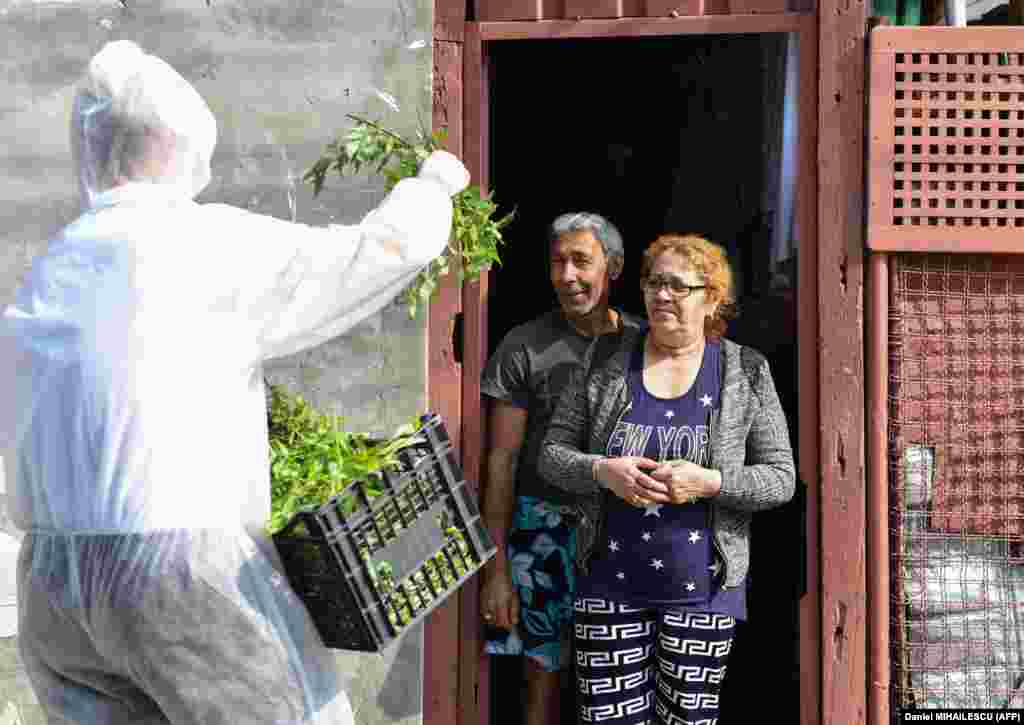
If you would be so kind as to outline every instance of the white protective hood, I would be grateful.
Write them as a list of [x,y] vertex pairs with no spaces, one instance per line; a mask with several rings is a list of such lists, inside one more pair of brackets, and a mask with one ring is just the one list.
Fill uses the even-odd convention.
[[[71,119],[71,145],[83,208],[89,208],[103,191],[113,186],[118,177],[151,181],[177,188],[178,192],[194,199],[209,183],[212,175],[210,165],[217,137],[216,120],[206,103],[193,86],[162,59],[145,53],[133,41],[121,40],[107,43],[90,62],[87,73],[75,96]],[[127,162],[138,158],[145,148],[161,161],[159,165],[134,168]]]

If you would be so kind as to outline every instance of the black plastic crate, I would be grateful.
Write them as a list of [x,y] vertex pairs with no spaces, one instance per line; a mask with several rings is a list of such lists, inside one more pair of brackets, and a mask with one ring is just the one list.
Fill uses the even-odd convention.
[[420,437],[425,440],[398,451],[399,469],[385,471],[379,485],[382,491],[373,497],[366,482],[354,482],[316,511],[299,513],[273,538],[291,585],[306,606],[326,645],[337,650],[379,651],[427,615],[475,573],[497,550],[483,523],[472,489],[467,485],[442,420],[437,415],[424,417]]

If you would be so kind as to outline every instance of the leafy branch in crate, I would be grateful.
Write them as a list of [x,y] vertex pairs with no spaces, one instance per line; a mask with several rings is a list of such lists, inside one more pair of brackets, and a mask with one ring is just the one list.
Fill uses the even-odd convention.
[[[417,435],[419,421],[401,427],[389,440],[376,441],[363,434],[341,430],[342,417],[320,414],[300,396],[293,396],[279,386],[270,386],[271,399],[268,411],[271,481],[271,514],[267,527],[269,534],[280,532],[297,513],[318,508],[355,481],[362,481],[368,499],[381,494],[381,471],[398,465],[397,452],[421,440]],[[342,503],[343,510],[350,514],[358,504],[352,493]]]
[[[514,219],[514,211],[498,219],[493,218],[498,209],[490,194],[483,196],[478,186],[473,185],[453,196],[453,215],[451,239],[445,252],[424,268],[403,295],[411,316],[415,317],[419,305],[428,303],[437,293],[440,278],[450,272],[454,260],[461,279],[475,280],[495,263],[500,264],[499,246],[503,243],[502,229]],[[415,176],[423,162],[432,151],[442,148],[447,135],[443,129],[428,137],[422,131],[417,143],[411,142],[374,122],[352,114],[346,116],[357,123],[344,136],[328,145],[325,154],[305,174],[302,180],[313,185],[314,195],[320,194],[329,173],[333,171],[341,175],[369,170],[384,175],[385,188],[388,192],[402,179]]]
[[[299,512],[316,510],[341,493],[336,503],[346,516],[384,495],[382,471],[400,469],[399,451],[424,442],[419,419],[399,428],[391,437],[383,440],[341,430],[343,418],[320,413],[301,397],[280,386],[268,385],[271,397],[268,409],[272,503],[267,529],[271,536],[284,530]],[[416,572],[398,582],[390,562],[373,560],[424,509],[423,486],[430,484],[422,481],[416,486],[408,486],[384,505],[376,506],[371,521],[361,528],[359,548],[376,589],[386,603],[387,617],[396,630],[408,623],[440,593],[448,589],[477,563],[462,532],[450,522],[447,510],[442,510],[437,523],[446,536],[443,551],[427,559]],[[299,521],[291,530],[292,535],[310,535]]]

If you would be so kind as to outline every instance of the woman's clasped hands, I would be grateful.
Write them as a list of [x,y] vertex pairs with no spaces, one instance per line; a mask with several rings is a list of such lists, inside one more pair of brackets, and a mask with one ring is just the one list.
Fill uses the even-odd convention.
[[625,456],[597,460],[594,465],[594,477],[605,487],[628,504],[641,507],[656,503],[686,504],[695,502],[700,498],[714,495],[717,491],[714,481],[717,477],[716,472],[685,460],[676,460],[659,463],[649,458],[638,456]]

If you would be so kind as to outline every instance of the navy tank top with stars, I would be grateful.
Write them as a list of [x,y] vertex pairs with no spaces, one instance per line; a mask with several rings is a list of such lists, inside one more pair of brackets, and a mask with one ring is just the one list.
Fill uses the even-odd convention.
[[[604,537],[594,554],[590,573],[578,582],[578,596],[603,598],[638,607],[670,607],[683,610],[713,611],[746,619],[744,587],[721,590],[723,568],[712,541],[709,504],[704,499],[692,504],[653,504],[641,509],[627,504],[616,496],[610,496]],[[717,341],[707,341],[701,366],[692,387],[680,397],[668,399],[653,396],[643,384],[643,339],[631,355],[628,378],[633,405],[618,422],[605,449],[608,456],[643,456],[659,461],[685,459],[707,468],[710,462],[712,412],[720,406],[721,385],[720,372],[721,344]]]

